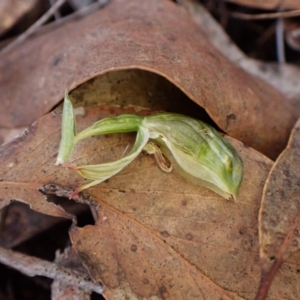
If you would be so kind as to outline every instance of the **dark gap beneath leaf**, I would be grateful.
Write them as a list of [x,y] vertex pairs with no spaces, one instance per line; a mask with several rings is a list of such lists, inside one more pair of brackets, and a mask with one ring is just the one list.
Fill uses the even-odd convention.
[[[56,250],[62,251],[71,244],[68,233],[69,229],[72,224],[71,220],[49,216],[37,212],[30,209],[26,204],[14,201],[10,204],[6,221],[1,233],[0,242],[1,246],[14,246],[13,250],[22,253],[49,261],[54,261]],[[49,278],[39,276],[29,277],[13,269],[0,264],[0,299],[2,299],[1,295],[6,299],[10,299],[11,295],[15,299],[51,299],[51,284],[53,280]],[[51,195],[50,201],[60,205],[70,213],[77,211],[77,219],[79,227],[88,224],[94,224],[94,220],[91,213],[88,205],[77,203],[68,199]],[[92,299],[105,299],[100,295],[95,294]],[[25,241],[22,237],[25,231]],[[29,228],[29,232],[25,230]]]
[[0,244],[2,247],[9,248],[15,247],[31,239],[41,233],[45,231],[58,224],[65,224],[66,227],[69,228],[71,224],[71,220],[50,216],[37,212],[33,210],[26,204],[17,201],[13,201],[8,207],[8,211],[3,226],[0,237]]
[[[22,299],[26,300],[37,299],[51,299],[51,284],[53,280],[49,278],[39,276],[29,277],[15,270],[0,264],[0,294],[4,295],[8,300],[12,294],[14,299]],[[17,246],[13,250],[22,253],[50,261],[54,261],[56,251],[59,250],[63,251],[66,247],[71,245],[68,233],[71,222],[72,221],[69,220],[61,222],[49,229],[38,234]],[[92,299],[99,300],[105,299],[102,296],[95,293]],[[42,215],[46,218],[49,216]],[[22,204],[25,208],[26,205]]]
[[[59,250],[63,251],[67,247],[71,245],[68,233],[69,229],[71,225],[71,221],[67,220],[59,223],[46,230],[41,232],[33,237],[13,248],[17,251],[23,253],[43,259],[53,261],[55,257],[55,251]],[[44,217],[47,218],[47,216]]]
[[[74,107],[92,107],[106,104],[108,105],[124,107],[137,105],[135,106],[147,108],[155,112],[162,111],[178,113],[190,116],[205,122],[211,125],[218,130],[221,131],[215,122],[214,122],[205,110],[193,101],[181,90],[167,79],[162,76],[152,72],[138,69],[130,69],[126,70],[112,71],[95,77],[80,85],[69,94]],[[61,111],[61,105],[54,107],[54,112]]]
[[105,300],[105,298],[100,294],[98,294],[94,292],[91,294],[91,300]]
[[[240,5],[235,3],[231,3],[215,0],[199,0],[202,4],[220,24],[230,37],[235,44],[248,56],[256,59],[273,62],[277,62],[276,43],[276,19],[247,20],[236,18],[231,16],[231,13],[236,12],[250,14],[252,15],[277,12],[277,9],[270,10],[266,10],[253,7]],[[299,64],[299,52],[294,50],[285,42],[285,50],[286,60],[289,62],[293,62]],[[300,17],[292,19],[295,25],[300,19]]]
[[69,199],[65,197],[59,197],[55,195],[47,195],[47,201],[55,204],[60,206],[67,212],[71,215],[75,215],[77,220],[76,225],[78,227],[83,227],[87,225],[93,225],[95,224],[95,220],[91,211],[91,207],[87,204],[79,203],[73,200],[74,199]]
[[[33,300],[31,299],[40,300],[44,300],[51,299],[51,285],[53,281],[52,279],[40,276],[31,277],[24,275],[16,270],[12,269],[0,264],[0,278],[1,282],[0,287],[0,300],[12,299]],[[92,291],[91,300],[106,300],[103,296]]]
[[[8,211],[0,236],[0,246],[8,248],[14,247],[55,226],[58,224],[67,224],[67,231],[73,222],[67,219],[50,216],[39,213],[33,210],[26,204],[14,201],[8,206]],[[89,205],[75,202],[75,201],[53,195],[48,195],[48,201],[59,205],[71,215],[75,216],[77,221],[76,226],[83,227],[89,224],[94,225],[95,221],[91,212]]]
[[[55,257],[55,253],[59,248],[62,252],[70,243],[68,232],[71,222],[70,220],[66,220],[59,218],[55,219],[60,219],[60,222],[55,224],[51,228],[44,230],[16,246],[13,250],[22,253],[50,261],[53,261]],[[0,289],[5,296],[9,299],[10,294],[13,293],[14,299],[51,299],[50,287],[53,279],[38,276],[34,277],[29,277],[17,271],[0,264],[0,276],[1,278]],[[13,234],[15,229],[16,236],[18,239],[20,234],[18,231],[25,229],[21,223],[16,222],[15,226],[9,226],[10,231],[7,233],[5,227],[1,236],[3,245],[3,238],[6,234]],[[37,226],[39,226],[39,215],[46,219],[51,219],[55,218],[35,212],[30,214],[30,218],[34,219],[32,225],[35,221]],[[27,205],[20,203],[12,203],[12,207],[20,205],[18,208],[18,212],[24,210],[23,214],[19,214],[19,216],[24,217],[24,212],[32,211]],[[17,210],[9,209],[8,216],[13,213],[16,214],[14,217],[18,215]]]
[[21,273],[16,270],[12,269],[0,264],[0,299],[6,300],[11,299],[33,300],[31,299],[39,300],[44,300],[51,299],[50,288],[52,280],[48,278],[38,276],[34,277],[29,277]]

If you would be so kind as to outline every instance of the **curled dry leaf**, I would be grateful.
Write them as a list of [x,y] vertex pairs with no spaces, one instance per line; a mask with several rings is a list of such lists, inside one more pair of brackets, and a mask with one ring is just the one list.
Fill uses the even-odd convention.
[[[19,48],[6,55],[0,63],[0,73],[6,75],[0,77],[0,88],[4,99],[7,99],[0,113],[0,127],[19,127],[30,123],[48,111],[62,99],[65,88],[69,90],[74,88],[91,78],[113,70],[140,69],[151,71],[165,77],[183,91],[191,99],[206,110],[215,123],[225,132],[271,157],[275,157],[283,149],[295,119],[292,111],[282,95],[264,82],[247,74],[230,62],[208,43],[205,37],[183,8],[170,1],[162,1],[114,0],[102,10],[87,17],[45,34],[31,39]],[[31,103],[25,107],[29,110],[24,112],[24,98]]]
[[[260,253],[262,268],[262,273],[261,284],[259,292],[259,299],[265,299],[261,296],[268,292],[267,291],[274,277],[281,266],[285,260],[292,271],[299,274],[299,269],[294,269],[291,265],[300,258],[298,254],[295,258],[288,259],[292,254],[300,249],[300,177],[299,173],[300,157],[300,119],[294,128],[287,147],[275,163],[269,175],[265,185],[262,203],[259,214],[259,231]],[[299,286],[298,288],[298,294],[291,293],[283,294],[281,299],[286,298],[299,299]],[[278,283],[279,279],[275,278],[274,284]]]
[[[95,206],[98,212],[98,219],[96,225],[82,228],[73,227],[71,234],[74,246],[94,279],[104,283],[106,296],[112,299],[138,298],[175,299],[252,299],[256,292],[259,267],[256,224],[262,189],[273,162],[264,156],[230,138],[230,142],[237,149],[243,161],[245,169],[244,178],[238,197],[238,203],[227,201],[206,189],[188,182],[174,172],[166,173],[161,171],[152,156],[142,155],[115,177],[95,188],[88,189],[89,196],[78,199]],[[27,135],[7,144],[5,153],[2,146],[0,151],[2,197],[9,200],[11,194],[6,194],[5,186],[35,186],[35,190],[50,182],[64,186],[66,191],[83,183],[83,179],[66,168],[54,166],[60,138],[61,115],[51,113],[42,118],[31,127]],[[70,159],[72,164],[88,164],[114,160],[120,157],[127,145],[133,144],[134,136],[127,134],[89,138],[78,144]],[[126,110],[109,106],[104,106],[97,108],[86,108],[84,115],[78,116],[78,131],[99,119],[124,113],[135,113],[133,108]],[[13,197],[29,203],[33,189],[28,189],[28,194],[18,195],[17,188]],[[40,205],[45,213],[49,213],[46,199],[40,198]],[[278,289],[293,289],[288,285],[280,285]],[[14,169],[8,167],[14,161]]]

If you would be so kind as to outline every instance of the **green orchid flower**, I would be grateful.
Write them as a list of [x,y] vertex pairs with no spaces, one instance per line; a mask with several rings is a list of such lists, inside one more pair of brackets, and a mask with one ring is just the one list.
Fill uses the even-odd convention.
[[[225,138],[212,127],[205,123],[190,117],[173,113],[164,113],[143,117],[131,114],[126,114],[113,118],[104,118],[77,134],[74,133],[75,123],[74,113],[70,109],[71,102],[66,94],[63,113],[62,135],[57,164],[66,162],[74,147],[80,140],[97,135],[114,133],[137,132],[137,137],[134,145],[129,154],[116,161],[97,165],[70,166],[88,181],[77,189],[71,196],[75,196],[79,192],[87,188],[98,184],[115,175],[136,158],[142,150],[154,155],[159,167],[166,172],[170,172],[173,166],[182,176],[196,183],[200,184],[212,190],[227,199],[236,198],[243,174],[243,164],[237,152]],[[166,161],[165,157],[169,160],[170,164]]]

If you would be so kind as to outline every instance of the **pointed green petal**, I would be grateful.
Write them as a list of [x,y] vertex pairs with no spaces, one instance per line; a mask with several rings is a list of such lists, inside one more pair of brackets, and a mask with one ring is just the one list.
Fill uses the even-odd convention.
[[75,138],[75,145],[79,141],[85,138],[98,135],[116,133],[120,133],[133,132],[137,131],[142,122],[143,117],[135,115],[129,114],[124,114],[114,118],[105,118],[101,120],[96,122],[91,126],[78,133]]
[[119,172],[136,158],[143,149],[149,139],[149,131],[144,128],[139,128],[138,131],[135,143],[130,153],[126,156],[116,161],[112,162],[95,165],[88,165],[76,167],[71,167],[75,170],[83,177],[91,181],[86,183],[79,187],[76,191],[77,193],[89,187],[93,186],[106,180],[115,175]]
[[62,122],[61,137],[58,155],[57,157],[56,164],[57,165],[61,164],[67,161],[72,151],[74,144],[74,137],[76,133],[76,120],[74,114],[73,107],[69,97],[66,90],[64,101],[64,103],[62,117]]

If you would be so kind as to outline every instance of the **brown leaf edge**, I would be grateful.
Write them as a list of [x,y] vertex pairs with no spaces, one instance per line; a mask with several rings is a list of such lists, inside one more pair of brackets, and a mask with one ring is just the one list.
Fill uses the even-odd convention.
[[[261,207],[259,213],[259,239],[260,247],[261,269],[261,278],[259,287],[256,295],[255,300],[262,300],[266,299],[275,276],[289,255],[295,251],[299,250],[300,213],[299,202],[299,187],[298,185],[300,178],[296,176],[291,176],[291,170],[297,168],[300,164],[300,118],[293,129],[286,148],[280,155],[273,165],[265,184],[263,194]],[[270,216],[267,214],[270,212],[265,209],[267,205],[272,205],[272,210],[278,213],[281,218],[277,219],[279,224],[283,218],[282,215],[286,213],[286,209],[281,209],[280,202],[285,203],[292,207],[292,201],[288,203],[289,199],[290,200],[298,201],[294,204],[299,208],[291,225],[282,241],[282,236],[280,237],[282,242],[279,246],[276,254],[270,256],[270,255],[264,246],[269,246],[268,244],[264,244],[264,234],[267,234],[266,221],[273,222],[274,214]],[[289,180],[290,189],[287,191],[282,191],[283,186],[279,184],[286,180]],[[288,170],[286,164],[291,157],[295,159]],[[276,191],[279,192],[281,197],[274,196]],[[280,201],[277,206],[276,199]],[[291,244],[296,240],[295,246]],[[275,241],[280,239],[274,237]],[[293,249],[288,249],[290,247]]]

